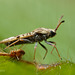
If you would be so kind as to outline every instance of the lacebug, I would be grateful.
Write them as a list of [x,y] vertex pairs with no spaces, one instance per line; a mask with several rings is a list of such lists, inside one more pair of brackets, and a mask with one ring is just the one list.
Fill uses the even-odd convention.
[[35,61],[35,56],[37,45],[38,42],[46,51],[46,52],[43,59],[46,57],[48,51],[46,47],[41,43],[39,42],[42,42],[44,39],[45,43],[46,43],[52,46],[53,46],[53,48],[51,52],[52,53],[54,48],[55,48],[58,54],[59,58],[61,58],[59,53],[56,47],[56,43],[52,41],[47,41],[48,38],[51,38],[55,36],[56,34],[57,29],[58,29],[62,22],[63,23],[64,21],[65,20],[61,21],[61,20],[63,16],[61,16],[58,23],[57,27],[54,29],[40,28],[38,28],[29,33],[23,34],[16,36],[5,39],[1,41],[0,42],[0,43],[4,43],[7,47],[4,49],[8,49],[6,48],[10,47],[14,45],[25,44],[30,43],[31,44],[35,43],[34,52],[34,59]]
[[19,49],[15,51],[12,50],[10,53],[0,52],[0,56],[8,56],[15,59],[20,60],[25,53],[23,50]]

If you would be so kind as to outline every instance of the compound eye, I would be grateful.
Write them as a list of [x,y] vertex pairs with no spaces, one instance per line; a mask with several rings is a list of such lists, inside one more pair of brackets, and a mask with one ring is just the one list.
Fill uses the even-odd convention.
[[51,30],[50,32],[51,36],[52,37],[56,35],[56,32],[55,32]]
[[50,33],[53,34],[54,33],[51,29]]

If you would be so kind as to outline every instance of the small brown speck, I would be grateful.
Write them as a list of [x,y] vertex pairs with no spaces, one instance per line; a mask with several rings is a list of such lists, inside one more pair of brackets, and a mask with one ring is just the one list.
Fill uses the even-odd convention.
[[18,39],[20,36],[17,36]]

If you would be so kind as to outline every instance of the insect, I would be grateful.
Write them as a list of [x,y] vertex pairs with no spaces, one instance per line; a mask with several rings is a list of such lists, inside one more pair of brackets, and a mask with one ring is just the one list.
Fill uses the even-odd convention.
[[61,20],[63,16],[61,16],[58,23],[57,27],[54,29],[40,28],[38,28],[29,33],[23,34],[16,36],[5,39],[1,41],[0,42],[0,43],[4,43],[7,47],[4,49],[8,49],[6,48],[10,47],[14,45],[25,44],[30,43],[31,44],[35,43],[34,50],[34,59],[35,61],[35,56],[37,45],[38,42],[46,51],[46,52],[43,59],[46,57],[48,51],[46,47],[40,42],[45,41],[45,43],[49,44],[49,45],[53,46],[53,48],[51,52],[52,53],[54,49],[55,48],[58,54],[59,58],[61,58],[59,53],[56,47],[56,43],[52,41],[47,41],[48,38],[51,38],[55,36],[56,34],[57,29],[58,29],[62,22],[63,23],[64,21],[65,20],[61,21]]
[[0,56],[8,56],[15,59],[20,60],[25,53],[23,50],[19,49],[15,51],[11,51],[10,53],[0,52]]

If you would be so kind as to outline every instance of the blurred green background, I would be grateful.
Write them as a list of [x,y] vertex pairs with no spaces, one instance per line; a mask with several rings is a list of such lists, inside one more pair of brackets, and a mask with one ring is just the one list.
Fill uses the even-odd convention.
[[[58,21],[62,14],[63,16],[64,14],[63,20],[65,20],[65,24],[64,22],[60,27],[57,32],[57,35],[53,38],[47,40],[54,41],[55,41],[57,45],[56,47],[57,47],[60,54],[64,61],[66,59],[72,60],[72,62],[75,62],[75,56],[74,58],[75,54],[75,24],[74,26],[75,22],[75,1],[73,0],[0,0],[0,40],[4,40],[3,39],[18,35],[23,34],[30,32],[35,29],[41,27],[53,29],[57,26]],[[36,60],[38,63],[49,64],[55,62],[60,61],[60,60],[55,49],[54,48],[53,54],[50,53],[53,47],[52,47],[48,45],[44,42],[41,43],[43,44],[47,47],[48,51],[48,53],[45,59],[43,61],[43,57],[45,53],[45,51],[38,43],[38,46],[36,52]],[[34,44],[27,44],[26,46],[25,44],[23,48],[22,48],[26,53],[23,57],[24,60],[31,61],[33,62],[34,48]],[[19,45],[18,48],[20,47]]]

